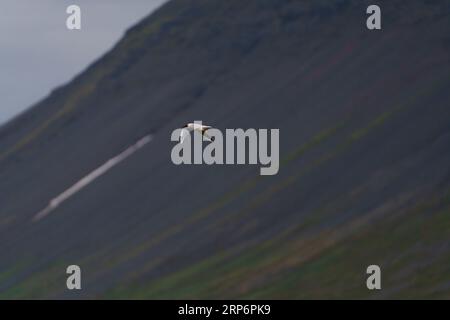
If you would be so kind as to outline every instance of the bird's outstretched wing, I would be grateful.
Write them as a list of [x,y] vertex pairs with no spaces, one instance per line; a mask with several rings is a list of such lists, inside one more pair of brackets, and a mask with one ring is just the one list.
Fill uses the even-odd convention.
[[191,130],[192,131],[195,131],[200,132],[205,139],[209,141],[214,141],[214,139],[206,133],[207,131],[208,130],[212,128],[211,126],[201,125],[196,125],[198,126],[192,125],[194,126],[187,125],[186,127],[181,130],[179,140],[180,138],[180,143],[183,143],[184,139],[185,141],[186,136],[190,135]]
[[202,134],[207,140],[212,142],[213,141],[215,140],[210,136],[207,134],[207,130],[211,128],[210,126],[204,126],[202,130]]

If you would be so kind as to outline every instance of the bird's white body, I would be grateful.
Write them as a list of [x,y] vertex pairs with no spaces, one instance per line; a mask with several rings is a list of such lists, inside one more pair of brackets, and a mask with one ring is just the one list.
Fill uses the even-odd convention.
[[201,133],[208,141],[212,141],[211,137],[209,137],[205,132],[209,129],[213,127],[205,125],[204,125],[197,123],[189,123],[185,125],[181,131],[180,136],[180,141],[182,144],[188,134],[189,135],[191,131],[197,131]]
[[192,131],[193,130],[197,130],[201,131],[206,130],[211,128],[211,126],[204,125],[197,123],[188,123],[186,126],[186,128]]

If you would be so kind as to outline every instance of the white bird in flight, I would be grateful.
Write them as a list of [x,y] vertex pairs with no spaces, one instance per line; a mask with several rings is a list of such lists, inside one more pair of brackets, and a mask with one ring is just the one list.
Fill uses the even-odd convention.
[[180,133],[180,141],[182,144],[188,134],[189,135],[191,131],[196,131],[200,132],[205,139],[209,141],[213,141],[215,139],[206,133],[208,129],[209,129],[213,128],[210,126],[204,125],[197,123],[187,123],[183,128]]

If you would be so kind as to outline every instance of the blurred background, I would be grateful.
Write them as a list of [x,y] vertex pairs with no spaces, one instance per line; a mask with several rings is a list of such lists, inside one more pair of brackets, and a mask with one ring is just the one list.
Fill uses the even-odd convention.
[[[0,121],[11,119],[0,127],[0,298],[5,299],[104,299],[220,298],[229,299],[335,299],[450,298],[450,90],[450,3],[445,0],[377,1],[382,10],[382,31],[366,29],[367,7],[373,3],[363,0],[260,0],[78,1],[82,11],[82,31],[68,31],[65,27],[65,1],[39,1],[40,6],[23,1],[2,1],[0,17],[1,67]],[[197,119],[217,128],[280,128],[280,172],[274,176],[259,176],[259,165],[175,166],[170,159],[172,130]],[[153,137],[151,142],[38,221],[32,219],[52,199],[147,134]],[[74,263],[82,269],[82,291],[69,291],[66,287],[66,268]],[[382,290],[368,290],[366,268],[373,264],[381,266]],[[26,111],[10,119],[27,106]]]
[[[77,74],[81,73],[88,65],[105,53],[122,37],[127,28],[136,23],[166,1],[162,0],[135,0],[127,2],[118,0],[79,1],[29,0],[2,0],[0,14],[0,37],[2,45],[0,52],[0,105],[0,124],[6,121],[50,93],[52,89],[69,81]],[[66,27],[66,8],[74,3],[82,8],[82,30],[75,32],[69,32]]]

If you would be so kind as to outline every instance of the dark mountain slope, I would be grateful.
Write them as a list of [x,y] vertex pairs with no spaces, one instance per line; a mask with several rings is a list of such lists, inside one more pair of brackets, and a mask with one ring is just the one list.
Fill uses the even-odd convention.
[[[382,1],[383,31],[370,31],[365,28],[366,1],[174,0],[130,30],[117,46],[74,80],[0,130],[0,298],[105,297],[153,297],[275,298],[346,297],[449,297],[449,263],[450,120],[449,96],[450,54],[449,4],[445,1]],[[220,128],[279,128],[281,167],[277,176],[259,176],[259,166],[176,166],[171,163],[171,130],[195,119]],[[155,136],[150,144],[35,224],[30,220],[59,193],[149,132]],[[79,264],[83,271],[83,291],[76,293],[66,291],[66,265]],[[383,269],[383,291],[371,292],[365,288],[366,267],[378,263]]]

